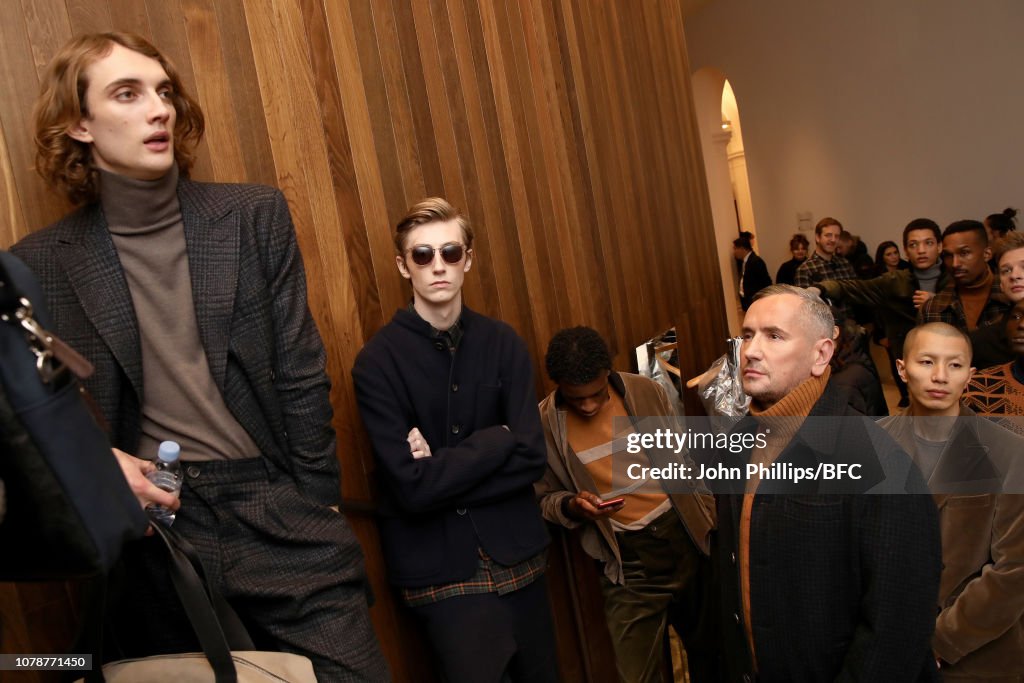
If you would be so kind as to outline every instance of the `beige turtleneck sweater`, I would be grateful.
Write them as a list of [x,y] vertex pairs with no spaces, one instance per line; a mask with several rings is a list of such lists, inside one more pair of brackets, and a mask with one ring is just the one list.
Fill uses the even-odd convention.
[[100,184],[102,208],[130,290],[139,329],[143,376],[141,436],[137,457],[154,459],[160,441],[171,440],[180,443],[182,461],[247,458],[261,455],[258,448],[227,407],[214,381],[199,335],[194,306],[183,223],[177,194],[178,174],[176,165],[163,178],[151,181],[137,180],[102,171]]

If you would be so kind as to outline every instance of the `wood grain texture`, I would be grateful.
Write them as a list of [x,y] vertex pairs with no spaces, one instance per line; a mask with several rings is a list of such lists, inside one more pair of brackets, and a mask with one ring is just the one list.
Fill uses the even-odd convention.
[[[279,186],[288,200],[307,267],[311,307],[327,346],[344,497],[364,548],[377,602],[371,613],[396,680],[422,680],[430,661],[415,624],[388,588],[372,511],[375,498],[372,454],[356,408],[349,371],[358,350],[411,296],[396,270],[390,233],[408,206],[428,195],[442,195],[467,212],[477,235],[465,293],[468,306],[508,322],[524,337],[534,358],[539,397],[551,387],[541,369],[548,338],[561,327],[590,324],[609,339],[617,369],[629,369],[634,346],[673,325],[681,331],[683,373],[691,377],[721,354],[726,325],[709,207],[694,113],[679,0],[4,0],[0,31],[0,245],[7,245],[65,212],[32,171],[31,110],[43,66],[71,35],[108,29],[139,31],[168,54],[207,114],[208,130],[192,177],[222,182],[255,182]],[[549,573],[564,680],[610,680],[614,677],[593,569],[572,535],[557,535]],[[696,397],[686,396],[687,409],[697,410]]]

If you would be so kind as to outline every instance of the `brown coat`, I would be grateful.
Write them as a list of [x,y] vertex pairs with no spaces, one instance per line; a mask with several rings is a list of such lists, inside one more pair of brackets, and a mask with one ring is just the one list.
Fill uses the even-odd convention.
[[[583,490],[595,491],[593,479],[573,452],[568,443],[564,408],[557,404],[557,389],[543,399],[539,406],[547,447],[548,467],[543,478],[534,485],[544,519],[571,529],[584,525],[581,534],[581,546],[590,556],[603,562],[606,578],[620,585],[623,579],[620,554],[610,520],[602,519],[592,523],[582,523],[563,515],[563,501]],[[612,372],[609,381],[611,388],[621,394],[628,414],[635,417],[672,416],[674,412],[664,391],[656,382],[638,375]],[[711,532],[714,528],[714,499],[708,494],[690,494],[670,493],[669,498],[694,543],[705,555],[709,554]]]
[[[981,487],[971,494],[936,493],[934,497],[940,513],[943,564],[933,649],[945,663],[942,669],[943,677],[952,680],[1024,681],[1024,494],[981,493],[990,487],[980,478]],[[937,463],[935,473],[942,471],[946,458],[955,458],[959,464],[973,458],[972,472],[988,470],[1003,481],[1003,490],[1020,490],[1019,481],[1024,472],[1024,439],[962,407],[960,419]],[[912,454],[914,441],[911,420],[902,415],[884,419],[880,424]],[[937,491],[934,474],[929,484]]]

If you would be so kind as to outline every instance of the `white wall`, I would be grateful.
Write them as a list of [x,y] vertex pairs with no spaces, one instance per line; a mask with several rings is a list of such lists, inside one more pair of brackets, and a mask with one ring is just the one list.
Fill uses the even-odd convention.
[[732,139],[732,133],[722,129],[722,94],[725,83],[725,76],[713,69],[703,69],[693,77],[692,82],[703,155],[710,204],[715,231],[719,270],[722,275],[722,284],[729,334],[738,334],[742,319],[738,293],[738,276],[733,253],[732,243],[739,231],[735,210],[727,149]]
[[1009,206],[1024,208],[1024,4],[1021,0],[818,0],[715,0],[686,19],[686,37],[692,70],[713,67],[729,78],[738,102],[760,251],[772,272],[788,257],[788,238],[796,229],[796,212],[810,211],[815,219],[831,214],[866,241],[872,253],[880,240],[899,240],[903,225],[917,216],[930,216],[942,226],[961,218],[981,218]]

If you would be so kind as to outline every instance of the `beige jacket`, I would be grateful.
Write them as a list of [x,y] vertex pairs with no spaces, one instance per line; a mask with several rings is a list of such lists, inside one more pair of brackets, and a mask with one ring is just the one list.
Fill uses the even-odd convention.
[[[540,402],[539,407],[547,445],[548,467],[543,478],[534,485],[544,519],[570,529],[581,527],[581,544],[587,554],[603,563],[606,578],[621,585],[623,579],[620,554],[611,521],[604,519],[594,522],[579,522],[563,514],[563,502],[583,490],[595,491],[593,479],[572,451],[567,439],[566,410],[557,405],[557,389]],[[662,387],[648,378],[633,374],[612,372],[609,379],[610,386],[622,396],[628,414],[635,417],[672,416],[674,412]],[[709,554],[710,535],[715,526],[713,497],[706,493],[683,494],[670,492],[669,498],[694,543],[705,555]]]

